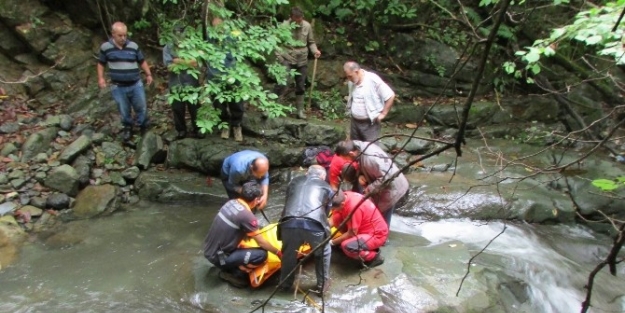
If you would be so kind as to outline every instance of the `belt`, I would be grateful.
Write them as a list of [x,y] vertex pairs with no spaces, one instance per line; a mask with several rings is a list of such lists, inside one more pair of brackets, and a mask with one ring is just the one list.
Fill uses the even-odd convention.
[[137,81],[129,82],[118,82],[112,81],[111,83],[117,86],[122,87],[127,87],[132,86],[136,84],[137,84],[138,80]]

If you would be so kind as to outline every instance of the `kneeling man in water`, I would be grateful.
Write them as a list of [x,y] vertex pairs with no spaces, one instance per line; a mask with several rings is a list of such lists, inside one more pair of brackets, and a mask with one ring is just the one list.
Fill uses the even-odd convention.
[[[266,261],[268,251],[274,253],[281,258],[282,254],[280,250],[272,245],[264,238],[259,230],[258,221],[252,211],[261,201],[263,193],[261,185],[255,181],[250,181],[242,185],[239,198],[230,200],[221,207],[213,222],[204,242],[204,255],[210,262],[221,270],[219,277],[234,286],[240,288],[246,287],[249,283],[248,274],[251,270],[261,265]],[[261,248],[238,248],[240,242],[247,237],[252,237]]]

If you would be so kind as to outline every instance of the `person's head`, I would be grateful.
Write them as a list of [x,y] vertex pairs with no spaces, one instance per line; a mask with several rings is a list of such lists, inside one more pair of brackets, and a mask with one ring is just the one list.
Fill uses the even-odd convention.
[[323,166],[314,164],[316,165],[311,165],[308,169],[306,175],[312,177],[317,177],[321,179],[321,180],[325,180],[327,174],[325,169]]
[[352,183],[357,181],[358,177],[358,171],[356,167],[356,163],[350,162],[344,164],[341,171],[341,176],[340,176],[343,181],[352,182]]
[[111,31],[111,35],[113,40],[115,44],[119,46],[123,46],[126,42],[127,38],[127,27],[124,23],[120,22],[116,22],[112,24]]
[[354,83],[358,82],[361,69],[359,64],[353,61],[349,61],[344,64],[344,71],[346,78],[350,81]]
[[293,7],[291,10],[290,17],[291,21],[299,25],[301,25],[303,21],[304,15],[304,14],[301,8],[297,7]]
[[332,198],[332,209],[336,210],[340,210],[343,209],[345,202],[346,198],[343,191],[338,191]]
[[255,159],[254,160],[251,165],[251,171],[254,178],[259,179],[263,178],[267,173],[269,169],[269,162],[267,158],[263,157],[259,157]]
[[242,189],[241,191],[240,198],[244,200],[249,205],[251,209],[255,208],[258,204],[260,198],[263,194],[262,186],[258,182],[254,181],[248,181],[242,185]]
[[347,160],[351,161],[356,160],[360,153],[359,149],[358,148],[354,143],[352,140],[345,140],[338,143],[335,149],[335,154]]
[[211,24],[213,27],[217,27],[223,23],[223,19],[219,17],[214,17],[211,22]]

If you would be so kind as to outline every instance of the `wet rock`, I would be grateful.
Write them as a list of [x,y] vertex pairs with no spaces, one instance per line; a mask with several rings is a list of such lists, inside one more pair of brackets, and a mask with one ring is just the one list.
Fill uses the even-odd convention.
[[41,209],[45,209],[47,201],[46,198],[40,197],[41,196],[37,196],[32,198],[31,197],[30,205]]
[[48,160],[48,155],[46,153],[42,152],[40,153],[38,153],[33,159],[34,162],[39,163],[46,163]]
[[7,184],[9,181],[8,175],[5,173],[0,173],[0,184]]
[[397,143],[397,148],[412,154],[426,154],[433,146],[433,142],[421,139],[415,138],[406,138]]
[[0,134],[9,134],[18,132],[20,127],[19,123],[13,122],[5,122],[7,123],[2,123],[2,125],[0,125]]
[[209,186],[206,181],[206,176],[193,173],[182,173],[173,175],[163,172],[158,172],[144,171],[139,176],[135,182],[135,187],[141,199],[158,202],[169,203],[177,203],[184,201],[209,202],[222,201],[225,199],[225,192],[218,178],[213,178]]
[[79,176],[75,169],[69,165],[65,164],[67,165],[62,165],[51,170],[48,175],[44,182],[45,186],[52,189],[65,193],[71,196],[75,196],[78,192],[79,180]]
[[66,209],[70,207],[70,198],[67,194],[61,193],[54,193],[50,195],[49,195],[46,200],[46,207],[52,208],[56,210],[61,210]]
[[79,176],[79,183],[82,187],[83,186],[89,183],[90,174],[91,170],[91,161],[86,157],[81,155],[77,157],[75,161],[73,162],[72,166],[76,171]]
[[144,170],[149,168],[150,165],[153,161],[154,156],[161,152],[164,148],[162,139],[151,131],[149,131],[143,135],[138,145],[135,155],[135,165]]
[[19,247],[22,241],[26,238],[24,230],[19,226],[13,216],[8,215],[0,217],[0,270],[5,267],[7,267],[15,262],[19,251]]
[[77,218],[90,218],[95,216],[104,214],[104,215],[112,213],[119,208],[118,193],[117,187],[107,184],[108,185],[94,186],[88,186],[79,193],[74,204],[72,215]]
[[136,166],[134,166],[129,168],[128,168],[122,172],[122,176],[126,179],[132,181],[133,181],[138,177],[140,173],[140,169]]
[[34,158],[38,153],[45,152],[49,147],[52,141],[56,136],[58,129],[54,127],[50,127],[30,135],[22,147],[22,162],[27,162]]
[[82,135],[79,137],[69,145],[65,148],[59,157],[59,161],[66,164],[71,162],[77,157],[91,146],[91,139],[85,135]]
[[435,297],[422,287],[416,286],[402,273],[401,275],[394,279],[391,284],[379,287],[378,291],[384,305],[384,309],[388,310],[388,312],[406,313],[423,312],[436,312],[440,305]]
[[6,199],[6,197],[4,195],[0,194],[0,203],[4,203]]
[[127,183],[120,172],[114,171],[115,172],[110,172],[109,175],[110,178],[112,183],[119,186],[126,186]]
[[9,142],[10,143],[6,143],[0,151],[0,155],[3,156],[7,156],[17,151],[18,149],[14,144]]

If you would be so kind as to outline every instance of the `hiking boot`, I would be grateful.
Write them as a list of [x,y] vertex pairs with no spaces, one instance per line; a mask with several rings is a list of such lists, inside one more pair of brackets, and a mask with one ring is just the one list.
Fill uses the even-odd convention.
[[366,262],[364,262],[364,266],[368,268],[372,268],[380,265],[384,263],[384,258],[380,255],[382,254],[378,252],[374,258],[370,261]]
[[132,135],[132,128],[130,127],[124,127],[121,134],[121,137],[123,141],[128,141],[131,139]]
[[328,291],[330,286],[330,282],[329,281],[325,281],[323,288],[320,283],[313,289],[311,289],[308,291],[312,294],[314,294],[321,297],[323,292],[323,294],[326,294]]
[[221,138],[224,139],[229,139],[230,133],[230,128],[228,127],[221,129]]
[[147,126],[144,126],[140,127],[140,132],[141,136],[143,136],[148,132],[149,128]]
[[242,131],[242,127],[238,126],[233,128],[234,136],[234,140],[237,142],[242,142],[243,140]]
[[248,278],[243,276],[245,275],[241,272],[242,273],[238,275],[233,273],[224,271],[223,270],[219,272],[219,278],[227,282],[234,287],[239,288],[245,288],[250,285],[249,284]]
[[307,118],[306,114],[304,112],[304,95],[297,95],[296,98],[296,103],[297,115],[296,115],[298,119],[301,119],[306,120]]

